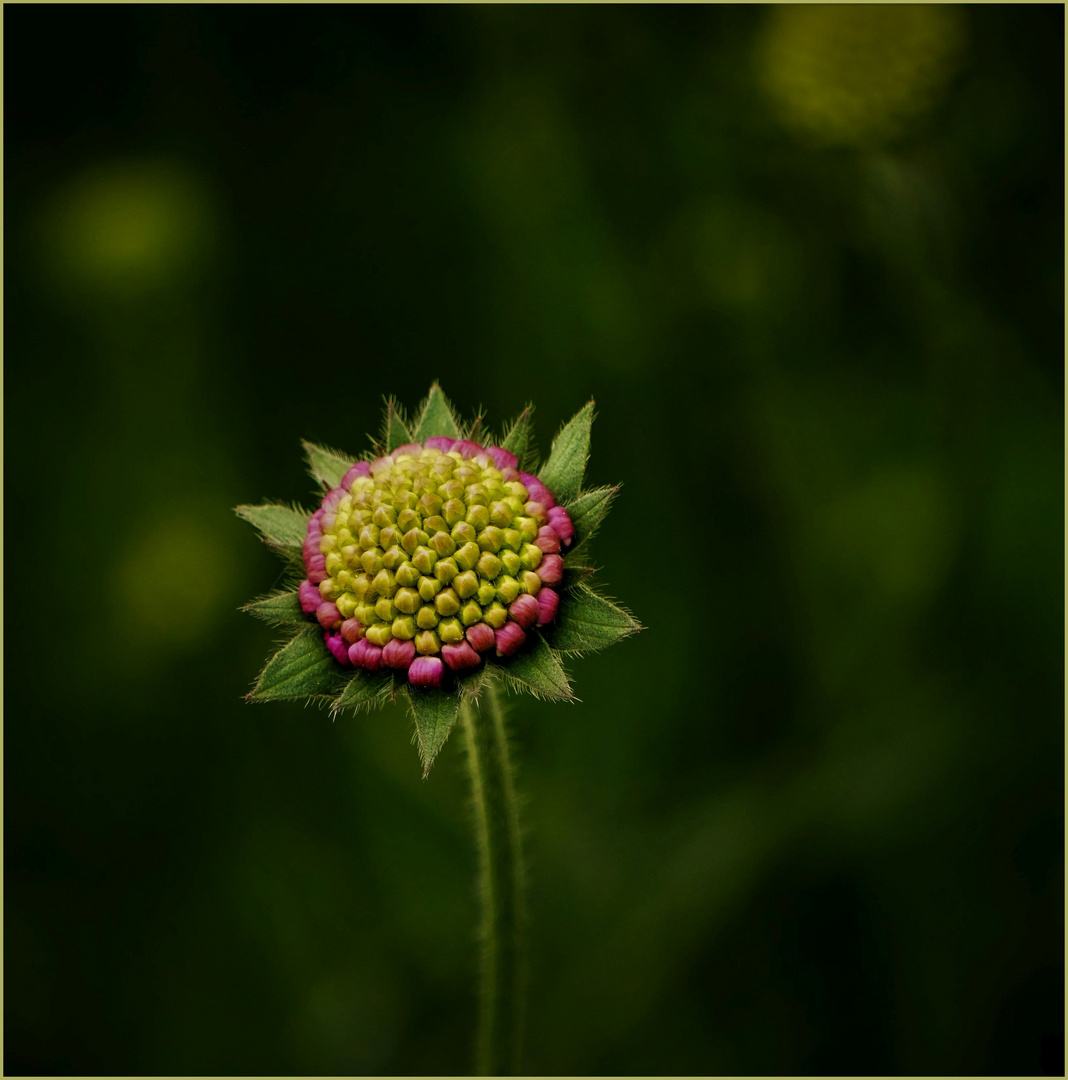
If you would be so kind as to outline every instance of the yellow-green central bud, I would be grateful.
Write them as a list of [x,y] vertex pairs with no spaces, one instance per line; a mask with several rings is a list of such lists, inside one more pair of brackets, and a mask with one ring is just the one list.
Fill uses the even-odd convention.
[[408,446],[372,463],[366,476],[354,477],[333,511],[322,518],[319,550],[325,557],[325,579],[318,584],[322,598],[335,604],[341,620],[358,619],[363,636],[373,645],[384,648],[392,641],[413,642],[418,655],[435,655],[464,628],[483,622],[498,630],[507,618],[507,610],[524,593],[536,595],[542,584],[536,572],[545,555],[534,542],[548,519],[546,507],[534,501],[514,469],[498,467],[485,451],[471,457],[430,447]]

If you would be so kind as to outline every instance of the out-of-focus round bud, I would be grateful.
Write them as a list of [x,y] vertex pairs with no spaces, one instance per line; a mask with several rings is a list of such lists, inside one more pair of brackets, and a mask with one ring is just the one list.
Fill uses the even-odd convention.
[[467,641],[462,641],[461,643],[444,645],[441,651],[444,662],[454,671],[459,671],[477,667],[480,662],[480,657]]
[[422,688],[436,688],[440,687],[443,675],[444,667],[441,659],[435,656],[421,656],[414,660],[408,670],[408,678],[412,686]]
[[508,656],[514,654],[522,645],[526,638],[526,634],[522,627],[516,622],[510,621],[496,632],[496,651],[498,656]]

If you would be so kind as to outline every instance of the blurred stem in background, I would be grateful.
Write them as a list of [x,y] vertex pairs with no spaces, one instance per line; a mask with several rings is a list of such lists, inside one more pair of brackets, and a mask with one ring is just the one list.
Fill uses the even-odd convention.
[[502,706],[498,690],[490,681],[478,704],[465,703],[461,715],[470,772],[479,860],[480,930],[481,961],[476,1075],[518,1075],[521,1051],[524,1004],[523,926],[525,917],[523,894],[524,878],[516,794]]

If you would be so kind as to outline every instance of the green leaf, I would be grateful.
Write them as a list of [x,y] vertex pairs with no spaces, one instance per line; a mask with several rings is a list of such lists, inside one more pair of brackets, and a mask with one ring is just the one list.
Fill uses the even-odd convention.
[[351,709],[355,712],[365,709],[370,711],[384,704],[390,697],[393,687],[393,681],[389,676],[373,675],[356,669],[346,680],[344,689],[331,708],[335,715],[345,709]]
[[390,453],[397,447],[413,441],[405,423],[393,399],[388,399],[385,422],[385,447],[386,453]]
[[533,438],[533,406],[528,405],[516,420],[509,431],[500,444],[503,449],[507,450],[516,456],[521,470],[525,471],[534,447]]
[[269,595],[243,606],[241,610],[274,625],[298,625],[307,623],[307,617],[301,608],[298,592],[282,592]]
[[594,403],[592,400],[566,424],[553,442],[550,456],[539,472],[539,478],[553,494],[558,502],[567,503],[575,499],[581,488],[590,446],[590,431],[594,415]]
[[266,541],[276,547],[301,549],[307,533],[310,511],[279,504],[267,504],[259,506],[242,505],[235,508],[235,514],[252,524],[261,534]]
[[417,741],[425,778],[435,758],[447,739],[459,714],[460,700],[456,694],[437,690],[422,690],[409,687],[407,691],[415,722]]
[[515,656],[507,665],[499,669],[509,682],[541,699],[570,701],[574,699],[568,679],[558,655],[538,633],[531,633],[528,637],[534,637],[533,647]]
[[309,474],[325,488],[330,489],[337,487],[344,475],[355,462],[357,458],[329,448],[303,441]]
[[309,625],[275,653],[267,662],[252,691],[247,697],[247,701],[290,700],[308,697],[330,697],[338,690],[340,681],[337,663],[327,650],[320,627]]
[[589,653],[605,648],[642,629],[641,624],[627,611],[599,594],[585,584],[578,584],[562,599],[552,638],[554,647],[565,653]]
[[598,488],[583,492],[570,503],[567,508],[576,532],[575,548],[589,540],[599,527],[609,510],[612,502],[620,490],[618,486]]
[[413,441],[422,442],[431,437],[449,437],[456,439],[461,438],[461,431],[450,404],[443,393],[438,383],[436,382],[431,386],[429,394],[423,406],[414,432]]

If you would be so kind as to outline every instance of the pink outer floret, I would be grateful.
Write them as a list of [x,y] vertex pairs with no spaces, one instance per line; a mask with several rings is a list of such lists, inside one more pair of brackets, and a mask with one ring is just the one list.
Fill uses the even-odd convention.
[[322,598],[318,588],[309,581],[301,582],[298,592],[299,599],[302,610],[306,615],[313,615],[322,602]]
[[563,507],[554,507],[548,511],[549,524],[559,536],[563,546],[568,546],[574,538],[575,530],[569,514]]
[[370,672],[376,672],[382,667],[382,648],[374,645],[364,637],[349,647],[348,654],[350,660],[353,664]]
[[455,440],[447,437],[432,437],[425,440],[423,445],[429,448],[433,448],[445,453],[449,452],[453,447]]
[[509,621],[496,633],[497,656],[508,656],[517,651],[526,639],[526,633],[518,623]]
[[485,623],[480,622],[468,628],[466,632],[466,637],[472,648],[478,652],[483,652],[493,647],[495,640],[495,631]]
[[391,455],[395,457],[404,454],[415,456],[419,454],[423,448],[423,445],[418,443],[409,443],[396,447],[391,451]]
[[545,554],[557,554],[560,550],[560,539],[556,532],[551,525],[543,525],[538,531],[534,543]]
[[536,599],[538,607],[537,625],[545,625],[553,620],[557,613],[559,605],[559,596],[553,588],[543,587],[538,593]]
[[437,657],[420,657],[412,661],[408,671],[409,682],[415,687],[439,687],[441,683],[444,669],[441,659]]
[[345,666],[350,663],[347,647],[338,633],[327,633],[324,635],[327,647],[337,661]]
[[481,661],[480,657],[467,641],[463,641],[457,644],[447,644],[442,647],[442,657],[451,670],[457,671],[477,667]]
[[340,612],[335,604],[329,600],[321,603],[316,610],[316,617],[325,630],[330,630],[336,627],[341,621],[341,617]]
[[341,487],[347,490],[356,478],[370,475],[369,463],[362,461],[354,464],[345,474],[341,482]]
[[538,616],[539,606],[534,596],[527,594],[521,594],[509,607],[509,614],[520,626],[526,629],[533,625]]
[[349,618],[343,622],[340,628],[340,632],[347,645],[350,646],[360,639],[363,631],[359,620],[355,618]]
[[327,575],[325,567],[325,556],[321,554],[306,559],[307,580],[313,584],[317,584],[326,579]]
[[537,574],[544,585],[555,585],[561,581],[563,576],[563,560],[559,554],[546,554],[537,569]]
[[410,641],[403,641],[393,637],[382,650],[382,660],[388,666],[399,669],[408,669],[415,657],[415,645]]
[[516,456],[510,452],[500,447],[494,446],[486,447],[486,452],[492,459],[499,470],[507,468],[516,469],[518,464]]
[[477,443],[467,440],[454,440],[451,450],[459,452],[463,458],[470,459],[483,452],[483,447]]
[[540,502],[547,512],[556,505],[554,497],[545,485],[533,475],[521,472],[518,477],[528,491],[531,501]]

